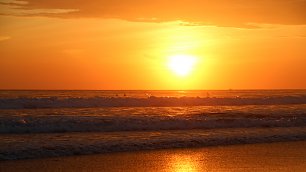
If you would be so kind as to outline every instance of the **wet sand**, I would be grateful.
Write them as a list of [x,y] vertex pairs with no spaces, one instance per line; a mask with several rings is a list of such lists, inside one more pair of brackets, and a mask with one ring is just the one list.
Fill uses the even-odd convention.
[[47,171],[45,172],[54,171],[111,171],[149,171],[156,172],[160,171],[167,172],[178,171],[176,172],[195,171],[270,171],[305,171],[306,167],[306,141],[300,142],[290,142],[276,143],[258,144],[242,145],[196,148],[156,150],[152,151],[131,152],[104,154],[96,155],[78,156],[29,160],[5,161],[0,162],[0,172],[12,171],[16,172],[21,171]]

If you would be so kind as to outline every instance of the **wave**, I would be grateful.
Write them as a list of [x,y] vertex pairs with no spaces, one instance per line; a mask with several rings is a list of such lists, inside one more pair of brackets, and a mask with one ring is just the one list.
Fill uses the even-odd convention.
[[[173,130],[211,129],[222,128],[233,128],[270,127],[289,127],[306,126],[306,113],[302,111],[295,111],[291,110],[288,112],[277,111],[272,113],[268,111],[263,113],[257,112],[259,114],[252,114],[252,112],[227,112],[225,111],[217,113],[178,114],[168,115],[164,114],[159,110],[158,114],[140,114],[132,114],[128,115],[122,114],[107,114],[108,112],[101,114],[95,109],[88,109],[88,113],[96,113],[84,115],[81,111],[69,112],[69,114],[58,114],[54,115],[55,112],[47,112],[43,111],[35,112],[25,115],[8,115],[10,114],[0,116],[0,133],[4,134],[21,133],[53,133],[76,132],[109,132],[132,131],[150,131]],[[167,110],[166,113],[172,110]],[[32,113],[39,113],[37,114],[30,114]]]
[[56,157],[60,156],[79,155],[103,153],[128,151],[149,150],[171,148],[177,148],[192,147],[225,145],[254,143],[264,143],[280,141],[291,141],[306,140],[306,127],[294,128],[250,128],[228,129],[202,130],[178,131],[144,132],[137,132],[85,133],[72,133],[50,134],[40,134],[10,135],[1,135],[0,154],[0,160],[26,159],[31,158]]
[[118,97],[101,97],[79,98],[60,98],[56,97],[42,98],[0,98],[0,109],[25,109],[48,108],[79,108],[102,107],[163,107],[186,106],[205,106],[220,105],[225,106],[248,105],[271,105],[302,104],[306,104],[306,96],[303,95],[299,96],[290,96],[270,97],[248,98],[234,97],[236,98],[216,98],[186,97],[156,97],[152,96],[147,98],[132,98],[126,97],[127,98]]

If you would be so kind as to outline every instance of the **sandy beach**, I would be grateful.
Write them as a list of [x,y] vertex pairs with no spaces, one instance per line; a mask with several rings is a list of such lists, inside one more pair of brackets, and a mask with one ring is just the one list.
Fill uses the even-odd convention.
[[130,152],[106,154],[82,156],[77,156],[54,158],[28,160],[6,161],[0,162],[0,171],[26,171],[33,172],[38,170],[43,171],[170,171],[255,171],[302,171],[306,169],[306,148],[305,150],[306,141],[300,142],[289,142],[273,143],[259,144],[239,145],[198,148],[173,149],[150,151]]

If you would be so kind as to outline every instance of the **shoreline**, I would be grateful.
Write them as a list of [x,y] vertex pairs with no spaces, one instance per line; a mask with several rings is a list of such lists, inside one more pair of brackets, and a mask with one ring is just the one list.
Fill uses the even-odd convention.
[[306,141],[296,141],[292,142],[286,142],[264,143],[221,146],[217,146],[196,148],[181,148],[157,150],[153,150],[130,152],[123,152],[89,155],[74,156],[50,158],[22,160],[0,161],[0,171],[37,171],[37,169],[42,169],[45,171],[207,171],[293,171],[301,171],[306,168],[306,148],[305,150]]

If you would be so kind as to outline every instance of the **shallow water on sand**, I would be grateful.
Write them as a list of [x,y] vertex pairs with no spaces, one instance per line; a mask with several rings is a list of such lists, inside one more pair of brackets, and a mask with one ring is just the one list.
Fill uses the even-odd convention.
[[306,150],[305,148],[306,142],[285,142],[283,143],[255,144],[248,145],[224,146],[204,148],[172,149],[166,150],[118,153],[84,156],[75,156],[63,158],[51,158],[36,160],[30,160],[8,161],[0,163],[0,171],[24,171],[33,172],[43,168],[46,172],[51,171],[99,171],[128,171],[169,172],[186,172],[219,171],[217,172],[244,171],[253,171],[268,172],[275,171],[302,172],[306,167]]

